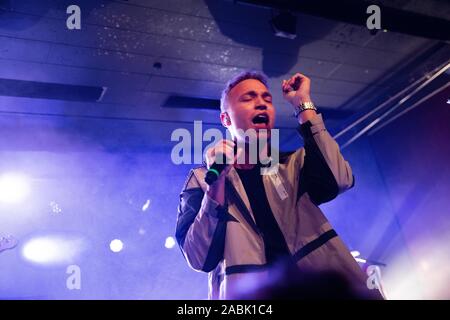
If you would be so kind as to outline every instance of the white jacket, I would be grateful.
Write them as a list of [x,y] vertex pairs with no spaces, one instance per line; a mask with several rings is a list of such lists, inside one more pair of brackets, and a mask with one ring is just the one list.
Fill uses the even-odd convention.
[[[279,195],[274,184],[274,179],[269,175],[263,175],[264,188],[272,211],[285,239],[292,257],[300,269],[305,268],[316,270],[330,270],[339,272],[359,289],[366,289],[366,276],[317,205],[331,200],[354,185],[354,178],[348,162],[344,160],[335,141],[326,130],[320,113],[313,119],[301,125],[299,129],[305,143],[304,147],[293,152],[280,154],[278,174],[289,196],[283,200]],[[207,169],[203,166],[190,171],[180,196],[176,233],[178,243],[189,265],[196,270],[209,272],[209,299],[227,299],[235,296],[240,278],[247,273],[258,273],[262,278],[266,274],[265,265],[264,241],[255,221],[249,201],[242,183],[235,169],[231,168],[226,178],[226,203],[223,207],[205,194],[207,186],[204,180]]]

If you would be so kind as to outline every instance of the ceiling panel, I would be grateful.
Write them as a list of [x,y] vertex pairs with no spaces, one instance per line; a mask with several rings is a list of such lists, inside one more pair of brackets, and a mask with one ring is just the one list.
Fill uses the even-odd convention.
[[148,77],[143,75],[97,70],[56,65],[31,62],[12,61],[0,59],[0,77],[5,78],[21,80],[29,80],[45,82],[51,82],[67,84],[83,84],[93,86],[105,86],[109,88],[119,88],[122,90],[128,89],[143,90],[148,81]]
[[[0,11],[0,76],[13,79],[54,82],[69,84],[104,86],[108,87],[102,103],[126,107],[123,114],[134,108],[137,114],[164,119],[182,120],[183,112],[171,113],[160,107],[169,95],[173,94],[204,98],[218,99],[227,80],[244,69],[264,70],[270,77],[269,82],[274,94],[274,101],[279,108],[280,123],[288,123],[291,109],[286,107],[279,89],[280,82],[299,70],[312,78],[312,96],[318,106],[338,109],[363,91],[382,92],[388,88],[380,82],[386,75],[394,73],[405,62],[434,45],[437,41],[390,32],[379,32],[374,36],[364,27],[347,24],[298,13],[298,37],[294,41],[273,36],[268,22],[272,12],[267,9],[236,4],[227,0],[184,0],[78,1],[82,11],[82,31],[69,31],[65,26],[65,2],[54,0],[33,1],[29,0],[9,0],[9,11]],[[211,111],[197,111],[197,116],[210,119]],[[402,5],[417,8],[418,4],[406,1]],[[349,110],[357,111],[364,107],[363,103]],[[53,101],[52,105],[59,103],[65,108],[66,102]],[[436,10],[436,5],[431,5],[426,10]]]

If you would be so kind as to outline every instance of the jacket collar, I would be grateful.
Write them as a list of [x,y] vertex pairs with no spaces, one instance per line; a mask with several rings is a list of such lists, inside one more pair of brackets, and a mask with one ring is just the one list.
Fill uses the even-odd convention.
[[233,166],[228,173],[226,179],[227,182],[226,187],[227,192],[237,201],[237,204],[240,208],[241,213],[244,218],[254,230],[257,233],[261,233],[259,229],[256,224],[254,215],[252,211],[248,197],[244,187],[240,178],[235,168]]

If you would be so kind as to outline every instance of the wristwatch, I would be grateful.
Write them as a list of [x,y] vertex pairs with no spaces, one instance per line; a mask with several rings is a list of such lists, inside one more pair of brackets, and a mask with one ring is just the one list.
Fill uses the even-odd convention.
[[304,111],[308,110],[312,110],[317,111],[317,109],[313,103],[314,102],[308,101],[307,102],[303,102],[296,106],[295,105],[293,117],[294,116],[295,118],[299,117],[297,116]]

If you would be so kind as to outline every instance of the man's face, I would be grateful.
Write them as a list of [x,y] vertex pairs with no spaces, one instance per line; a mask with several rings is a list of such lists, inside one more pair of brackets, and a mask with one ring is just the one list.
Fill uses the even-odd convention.
[[[234,138],[241,140],[242,136],[237,129],[245,131],[249,129],[254,129],[258,132],[259,129],[267,129],[270,136],[270,129],[273,129],[275,120],[275,109],[272,104],[272,96],[265,85],[256,79],[247,79],[236,85],[228,94],[228,106],[226,112],[221,114],[222,123],[229,129]],[[226,117],[228,115],[230,122],[227,123]]]

